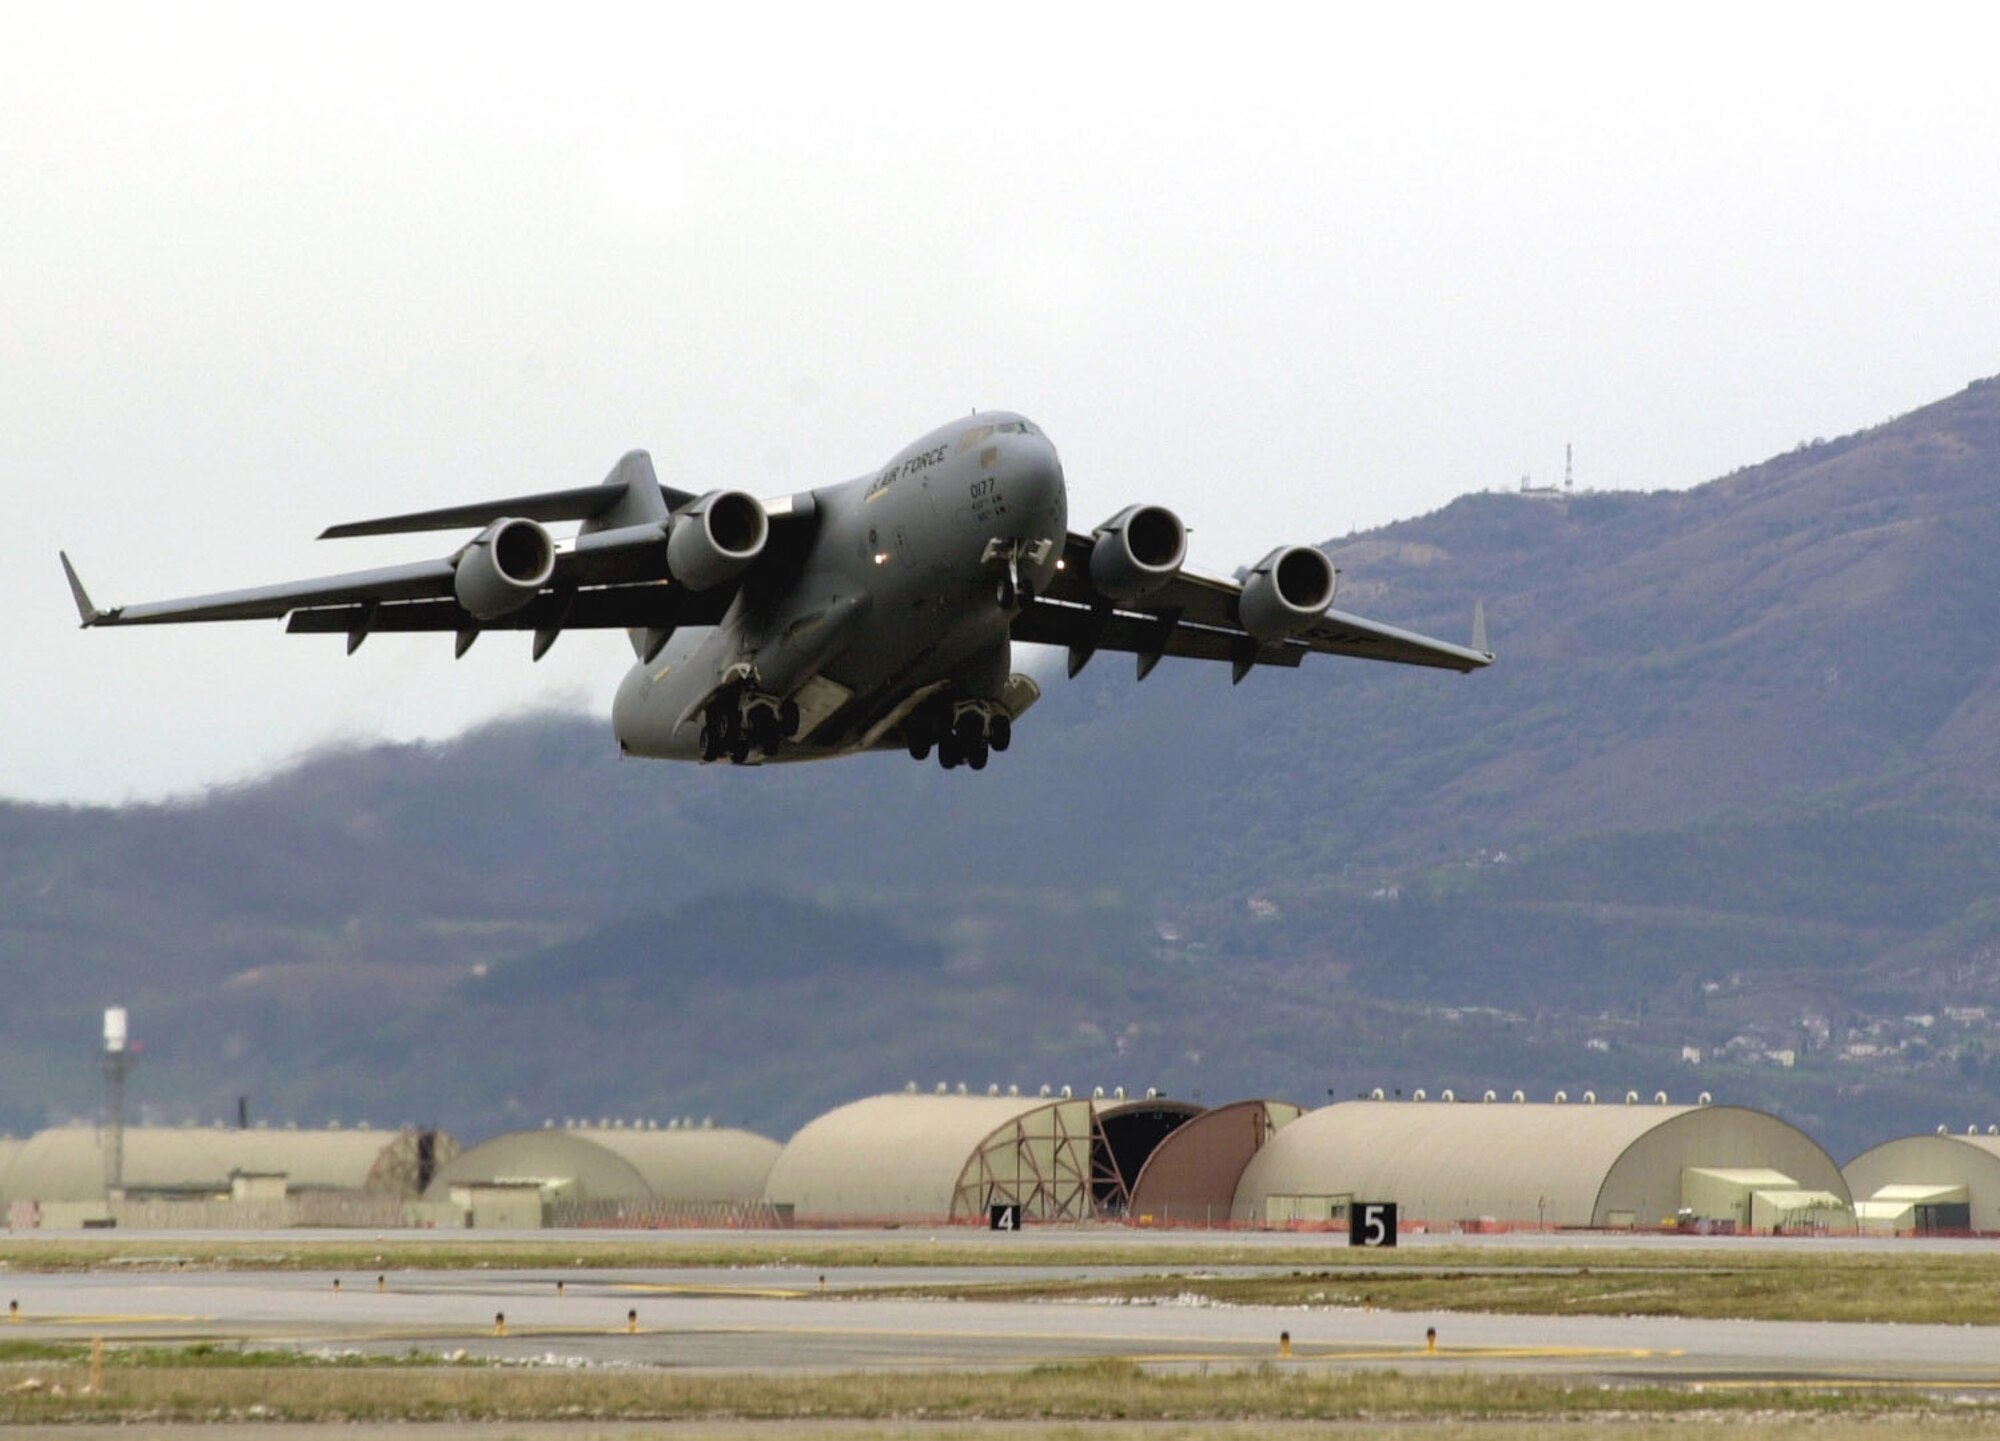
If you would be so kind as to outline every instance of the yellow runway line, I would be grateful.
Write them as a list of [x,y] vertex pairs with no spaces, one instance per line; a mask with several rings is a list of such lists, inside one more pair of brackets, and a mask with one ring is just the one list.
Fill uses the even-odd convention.
[[80,1326],[115,1326],[119,1325],[216,1323],[214,1316],[166,1314],[84,1315],[36,1313],[23,1315],[22,1322],[29,1325]]
[[783,1300],[803,1298],[814,1293],[805,1290],[664,1283],[625,1282],[616,1284],[613,1289],[618,1291],[665,1295],[694,1296],[739,1297]]
[[1730,1390],[1767,1390],[1777,1388],[1789,1388],[1823,1390],[1861,1390],[1913,1391],[1945,1388],[1963,1390],[2000,1391],[2000,1377],[1970,1378],[1959,1376],[1940,1376],[1935,1378],[1879,1378],[1805,1377],[1774,1379],[1720,1379],[1704,1378],[1694,1383],[1699,1389]]

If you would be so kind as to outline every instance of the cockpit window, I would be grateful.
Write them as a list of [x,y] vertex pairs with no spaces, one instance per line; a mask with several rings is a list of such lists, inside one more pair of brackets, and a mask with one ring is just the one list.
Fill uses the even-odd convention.
[[962,434],[956,446],[956,453],[963,454],[983,444],[996,434],[1011,434],[1042,435],[1039,429],[1030,422],[1018,418],[970,429]]

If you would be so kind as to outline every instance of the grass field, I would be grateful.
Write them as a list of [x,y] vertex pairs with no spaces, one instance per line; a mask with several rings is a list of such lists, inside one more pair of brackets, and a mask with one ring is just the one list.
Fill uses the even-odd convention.
[[690,1377],[657,1371],[469,1365],[414,1358],[402,1367],[265,1353],[248,1356],[221,1348],[126,1348],[106,1352],[96,1391],[85,1347],[54,1347],[36,1356],[0,1360],[0,1425],[102,1422],[338,1421],[764,1420],[940,1423],[1065,1422],[1233,1423],[1337,1421],[1479,1423],[1484,1436],[1496,1422],[1591,1422],[1593,1431],[1635,1422],[1755,1425],[1778,1419],[1815,1421],[1818,1436],[1830,1422],[1930,1422],[1974,1414],[2000,1436],[2000,1412],[1903,1392],[1773,1387],[1713,1389],[1575,1386],[1534,1379],[1292,1371],[1280,1365],[1202,1374],[1159,1374],[1122,1361],[1045,1367],[1019,1372]]

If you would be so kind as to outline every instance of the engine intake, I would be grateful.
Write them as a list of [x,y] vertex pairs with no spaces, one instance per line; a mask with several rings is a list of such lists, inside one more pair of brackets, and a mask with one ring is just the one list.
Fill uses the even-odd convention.
[[457,557],[452,578],[455,597],[462,608],[479,620],[493,620],[520,609],[530,603],[552,576],[557,552],[550,534],[537,522],[521,518],[503,518],[486,527]]
[[1335,569],[1323,553],[1309,546],[1279,547],[1259,562],[1246,581],[1238,608],[1244,630],[1260,641],[1275,641],[1291,636],[1325,614],[1332,602],[1336,585]]
[[711,491],[674,516],[667,540],[667,560],[671,578],[693,590],[704,590],[734,579],[759,557],[767,541],[770,525],[764,508],[755,498],[741,491]]
[[1179,572],[1186,555],[1186,528],[1175,513],[1158,505],[1135,505],[1123,510],[1097,529],[1090,557],[1090,574],[1093,587],[1101,594],[1115,601],[1137,600],[1161,588]]

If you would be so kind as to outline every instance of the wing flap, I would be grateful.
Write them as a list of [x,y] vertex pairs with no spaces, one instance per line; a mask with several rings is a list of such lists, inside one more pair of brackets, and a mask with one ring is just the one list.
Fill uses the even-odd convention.
[[363,603],[302,608],[292,612],[286,630],[302,634],[341,634],[391,632],[459,632],[487,630],[667,629],[718,624],[734,595],[733,589],[699,592],[663,585],[639,585],[545,593],[519,610],[491,620],[479,621],[450,599],[374,604]]
[[1295,642],[1259,643],[1242,632],[1189,624],[1172,618],[1118,610],[1101,610],[1049,600],[1039,600],[1021,610],[1010,629],[1013,640],[1064,647],[1087,654],[1099,650],[1241,663],[1247,653],[1259,664],[1298,667],[1309,649]]
[[94,626],[151,624],[279,618],[302,607],[346,602],[403,601],[451,594],[454,566],[448,558],[339,575],[185,598],[115,607],[97,612],[85,623]]
[[1494,656],[1484,650],[1461,646],[1338,611],[1331,611],[1300,634],[1299,640],[1318,653],[1469,672],[1491,664]]

